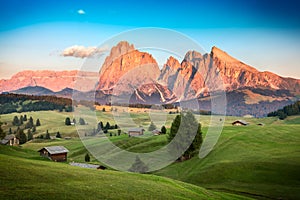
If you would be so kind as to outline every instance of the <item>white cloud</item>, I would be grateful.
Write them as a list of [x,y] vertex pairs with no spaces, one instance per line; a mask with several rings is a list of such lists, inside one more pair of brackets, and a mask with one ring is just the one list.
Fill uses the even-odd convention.
[[78,14],[83,15],[85,14],[85,11],[81,9],[80,8],[77,12]]
[[61,55],[66,57],[69,56],[81,58],[92,57],[99,56],[103,54],[108,51],[110,50],[107,48],[88,47],[87,47],[76,45],[69,47],[62,51]]

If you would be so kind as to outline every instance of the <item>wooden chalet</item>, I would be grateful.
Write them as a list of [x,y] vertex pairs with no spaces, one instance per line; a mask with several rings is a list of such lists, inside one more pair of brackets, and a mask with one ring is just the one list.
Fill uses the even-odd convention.
[[128,130],[128,136],[138,136],[143,135],[145,130],[142,128],[132,128]]
[[1,140],[0,143],[4,145],[14,146],[18,146],[19,144],[19,139],[13,134],[8,134],[10,135],[6,135],[4,138],[4,139]]
[[39,150],[41,156],[46,157],[56,162],[63,162],[67,161],[67,154],[69,151],[65,147],[61,146],[48,146],[50,147],[45,147]]

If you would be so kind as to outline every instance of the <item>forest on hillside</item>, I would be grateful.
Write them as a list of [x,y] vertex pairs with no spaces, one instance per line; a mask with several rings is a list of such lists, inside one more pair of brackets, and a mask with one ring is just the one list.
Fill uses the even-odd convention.
[[35,96],[31,95],[15,94],[0,94],[0,114],[6,114],[16,112],[20,112],[18,113],[31,111],[52,110],[56,110],[70,112],[72,111],[72,100],[70,99],[60,97],[52,96]]

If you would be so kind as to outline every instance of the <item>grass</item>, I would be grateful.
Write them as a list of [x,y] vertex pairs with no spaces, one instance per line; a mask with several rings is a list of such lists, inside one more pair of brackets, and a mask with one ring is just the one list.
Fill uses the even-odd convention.
[[25,151],[14,147],[0,146],[0,165],[1,169],[0,174],[1,178],[0,187],[0,199],[45,199],[45,197],[48,199],[242,199],[247,199],[240,196],[211,191],[205,189],[200,187],[174,180],[153,175],[145,175],[113,171],[109,170],[101,171],[93,169],[86,169],[75,167],[62,163],[29,159],[32,155],[29,151]]
[[[299,146],[300,144],[300,116],[292,116],[282,121],[275,118],[253,118],[227,117],[223,129],[221,136],[212,152],[202,160],[196,157],[184,162],[178,162],[152,173],[159,176],[171,178],[180,181],[209,189],[209,192],[214,191],[228,192],[256,198],[269,198],[298,199],[300,196],[300,176],[299,172],[300,162]],[[48,145],[63,145],[71,151],[68,155],[69,161],[84,162],[84,156],[87,152],[79,139],[75,138],[76,134],[75,126],[64,126],[64,118],[72,113],[61,113],[53,111],[43,111],[35,113],[27,113],[27,117],[31,116],[40,118],[42,126],[38,128],[38,131],[49,129],[54,127],[60,131],[64,137],[70,135],[75,136],[70,140],[59,139],[46,141],[47,140],[26,143],[22,148],[25,152],[36,155],[38,149]],[[110,140],[120,147],[132,152],[150,152],[158,149],[167,144],[166,135],[143,138],[130,138],[123,134],[119,136],[110,137]],[[148,114],[144,112],[130,114],[136,123],[146,125],[150,123],[150,118]],[[112,124],[115,123],[111,112],[105,112],[97,111],[97,115],[98,119],[104,122],[108,121]],[[205,136],[210,120],[210,116],[200,116],[203,131]],[[243,119],[249,122],[249,126],[237,127],[230,124],[237,119]],[[5,123],[7,118],[9,123],[15,114],[1,115],[1,121]],[[33,162],[42,162],[38,156],[26,156],[21,159],[29,159]],[[167,115],[167,127],[169,129],[172,119],[177,115]],[[88,142],[96,145],[98,140],[91,138]],[[93,156],[91,162],[98,162]],[[265,126],[258,126],[257,123],[263,123]],[[126,173],[118,174],[123,177]],[[57,123],[57,119],[61,120],[62,122]],[[42,122],[48,119],[47,123]],[[121,173],[119,172],[110,172],[111,173]],[[4,152],[11,156],[8,152]]]

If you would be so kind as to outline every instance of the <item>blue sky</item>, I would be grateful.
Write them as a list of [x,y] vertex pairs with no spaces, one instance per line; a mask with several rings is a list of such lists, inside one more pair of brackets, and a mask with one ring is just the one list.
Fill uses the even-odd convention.
[[166,28],[178,31],[193,39],[209,52],[212,46],[217,46],[242,61],[257,68],[262,71],[268,70],[286,76],[300,78],[300,58],[299,54],[300,50],[300,1],[276,1],[266,0],[236,1],[232,0],[228,1],[162,1],[117,1],[63,0],[59,1],[53,0],[28,1],[16,0],[4,1],[0,0],[1,8],[0,16],[2,20],[0,27],[0,65],[1,69],[0,78],[7,78],[16,72],[25,69],[45,69],[62,70],[79,69],[85,59],[59,56],[61,52],[66,48],[74,45],[97,46],[114,35],[127,30],[142,27],[157,27]]

